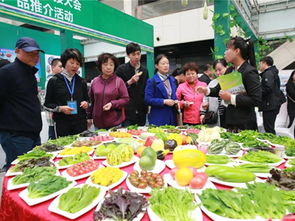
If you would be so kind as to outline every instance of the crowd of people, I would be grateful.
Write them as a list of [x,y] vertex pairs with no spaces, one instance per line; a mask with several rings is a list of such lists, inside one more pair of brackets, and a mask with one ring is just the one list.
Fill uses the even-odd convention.
[[[79,76],[78,71],[83,64],[84,58],[79,50],[72,48],[67,49],[62,53],[60,59],[52,60],[52,75],[47,84],[44,106],[49,124],[49,138],[53,139],[64,136],[77,134],[86,130],[93,124],[96,129],[108,129],[113,127],[134,125],[143,126],[147,123],[157,125],[179,125],[179,114],[183,115],[181,123],[189,125],[208,124],[219,125],[232,131],[237,131],[247,129],[257,130],[255,107],[259,107],[263,114],[263,124],[266,132],[275,133],[275,120],[281,106],[286,100],[280,89],[280,81],[277,70],[271,57],[266,57],[260,60],[259,66],[261,74],[257,71],[253,42],[239,37],[233,37],[227,43],[224,58],[214,61],[213,65],[207,64],[199,67],[197,63],[190,62],[170,73],[169,58],[163,54],[158,55],[155,60],[155,73],[150,79],[147,68],[141,64],[141,47],[135,43],[129,43],[126,47],[126,53],[129,58],[129,62],[118,66],[118,60],[113,54],[107,53],[100,54],[97,60],[98,76],[93,79],[88,91],[86,80]],[[40,102],[38,98],[37,82],[35,76],[37,70],[35,66],[39,59],[39,52],[44,53],[34,39],[23,37],[16,42],[16,60],[10,64],[1,60],[0,77],[0,142],[6,154],[6,170],[16,157],[30,150],[35,146],[40,144],[40,133],[42,126]],[[295,116],[295,75],[293,71],[286,86],[289,118],[289,127],[293,124]],[[242,82],[242,90],[236,91],[223,90],[217,77],[238,72]]]

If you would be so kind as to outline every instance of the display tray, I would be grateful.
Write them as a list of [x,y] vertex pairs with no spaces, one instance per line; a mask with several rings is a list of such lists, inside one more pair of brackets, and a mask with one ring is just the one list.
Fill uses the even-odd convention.
[[88,178],[85,183],[87,184],[91,184],[91,185],[106,189],[107,190],[109,190],[119,185],[125,180],[128,175],[128,173],[124,171],[121,172],[123,172],[123,176],[116,182],[108,186],[104,186],[97,184],[93,183],[91,177]]
[[[220,180],[214,177],[210,177],[208,178],[211,182],[227,186],[234,187],[246,188],[246,186],[247,188],[246,183],[240,183],[228,182]],[[263,182],[265,181],[261,179],[257,177],[256,177],[255,181],[252,181],[248,183],[253,184],[255,182]]]
[[164,177],[165,182],[167,182],[167,184],[177,189],[183,189],[183,190],[187,189],[191,191],[193,193],[201,194],[203,190],[208,189],[216,189],[215,185],[209,180],[209,177],[205,185],[202,189],[193,189],[188,186],[183,186],[179,185],[175,179],[173,179],[173,177],[169,174],[165,174]]
[[[194,221],[201,221],[203,220],[203,216],[200,208],[199,207],[197,208],[196,209],[192,211],[191,219]],[[148,207],[148,209],[147,209],[150,220],[155,221],[165,221],[159,217],[151,208],[152,207]]]
[[[218,221],[261,221],[265,220],[279,221],[279,219],[267,219],[260,217],[257,216],[255,219],[236,219],[224,217],[214,213],[208,210],[205,206],[201,205],[200,207],[203,212],[209,217],[213,220]],[[201,201],[197,195],[195,195],[195,198],[197,203],[201,203]]]
[[19,194],[20,198],[24,200],[29,206],[31,206],[44,202],[53,198],[65,192],[69,189],[75,186],[76,184],[75,180],[74,182],[73,180],[72,183],[71,183],[65,188],[49,195],[44,197],[33,199],[29,198],[28,195],[28,190],[26,189],[20,192]]
[[[58,161],[62,161],[61,160],[54,162],[55,166],[59,169],[65,169],[70,167],[78,163],[72,164],[61,166],[60,167],[58,163],[60,162]],[[90,159],[86,159],[89,160],[94,158],[92,157],[88,158]],[[81,163],[80,161],[79,163]]]
[[103,167],[103,165],[99,165],[99,167],[97,169],[87,173],[77,176],[72,176],[68,174],[66,170],[64,170],[61,174],[61,175],[69,180],[78,180],[88,177],[98,169],[101,167]]
[[[146,211],[144,209],[144,212],[138,214],[137,217],[136,217],[131,221],[140,221],[143,217]],[[99,208],[100,210],[102,204],[104,201],[105,200],[101,201],[100,201],[98,205],[95,210],[95,211],[99,211]],[[116,221],[113,219],[107,218],[109,219],[103,219],[103,221]],[[106,197],[110,196],[108,195],[110,194],[106,195]]]
[[[144,189],[140,188],[138,188],[132,185],[128,179],[128,178],[127,176],[126,183],[126,184],[128,188],[131,192],[134,192],[143,194],[147,194],[151,193],[152,189],[150,186],[149,188],[149,186]],[[168,186],[166,181],[165,180],[164,178],[164,187],[167,187]]]
[[[101,187],[99,195],[93,200],[91,204],[79,211],[75,213],[70,213],[62,210],[58,208],[59,200],[61,196],[60,196],[53,200],[53,202],[49,205],[48,210],[52,212],[68,218],[71,219],[75,219],[84,214],[93,208],[102,200],[103,200],[106,193],[106,190],[102,188]],[[81,188],[86,184],[81,184],[75,187]]]
[[[15,186],[12,182],[15,177],[14,177],[10,179],[9,178],[7,185],[7,190],[13,190],[23,188],[29,186],[30,183],[24,183],[16,185]],[[55,175],[60,175],[60,172],[57,170]]]
[[[160,173],[164,170],[166,166],[164,161],[160,160],[157,159],[153,170],[146,170],[149,172],[156,173]],[[134,166],[133,169],[138,171],[141,172],[142,170],[139,164],[139,161],[137,161]]]

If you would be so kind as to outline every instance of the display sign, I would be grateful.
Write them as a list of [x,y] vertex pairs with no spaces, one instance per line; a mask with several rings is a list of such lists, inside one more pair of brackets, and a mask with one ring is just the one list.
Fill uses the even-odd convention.
[[74,23],[75,17],[79,16],[79,12],[83,10],[81,2],[78,0],[41,0],[18,0],[14,1],[8,0],[1,0],[1,2],[11,5],[23,10],[35,13],[53,18],[62,21],[71,22],[69,23]]
[[218,82],[219,83],[222,90],[227,91],[228,91],[233,94],[243,94],[246,92],[245,88],[243,84],[241,72],[236,71],[229,74],[223,75],[217,78]]
[[13,62],[15,59],[16,55],[15,50],[0,48],[0,58],[3,59],[10,60],[8,61]]

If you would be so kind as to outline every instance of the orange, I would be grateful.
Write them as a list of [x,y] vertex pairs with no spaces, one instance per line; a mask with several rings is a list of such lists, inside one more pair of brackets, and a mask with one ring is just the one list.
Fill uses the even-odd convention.
[[188,185],[193,177],[193,172],[188,168],[181,168],[177,170],[175,174],[175,179],[179,185],[184,186]]

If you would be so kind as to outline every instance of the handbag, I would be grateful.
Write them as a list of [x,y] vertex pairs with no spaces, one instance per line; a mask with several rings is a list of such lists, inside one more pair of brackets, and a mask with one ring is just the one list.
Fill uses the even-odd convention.
[[207,124],[214,124],[218,122],[218,116],[217,112],[211,111],[207,111],[204,118],[204,123]]
[[282,90],[280,90],[280,103],[282,104],[286,102],[286,97],[284,93],[283,94]]

